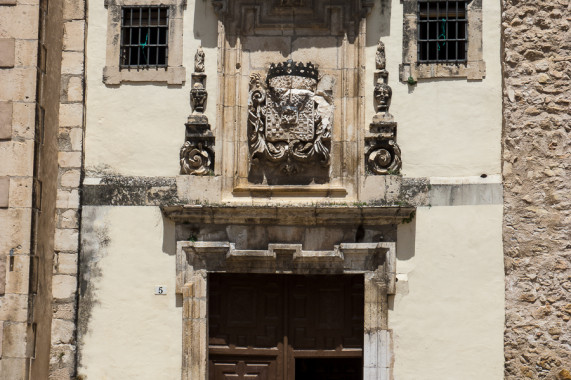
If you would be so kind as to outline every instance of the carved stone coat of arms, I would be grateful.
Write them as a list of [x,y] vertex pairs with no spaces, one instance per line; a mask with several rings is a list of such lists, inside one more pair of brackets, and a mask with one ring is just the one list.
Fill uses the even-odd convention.
[[250,158],[252,165],[259,165],[265,162],[271,165],[277,165],[285,175],[295,175],[309,165],[328,166],[330,161],[330,144],[332,117],[332,105],[324,97],[316,93],[319,79],[317,67],[310,63],[298,63],[291,60],[285,62],[271,65],[264,82],[259,74],[251,75],[248,116]]

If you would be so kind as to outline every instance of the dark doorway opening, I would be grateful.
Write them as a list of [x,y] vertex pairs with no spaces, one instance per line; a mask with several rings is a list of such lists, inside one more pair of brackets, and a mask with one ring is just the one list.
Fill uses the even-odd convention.
[[364,320],[364,275],[277,275],[255,274],[221,274],[211,273],[208,282],[209,376],[210,380],[233,379],[258,379],[289,380],[310,379],[345,380],[362,379],[362,363]]
[[359,358],[299,358],[295,360],[295,380],[358,380],[362,379],[362,360]]

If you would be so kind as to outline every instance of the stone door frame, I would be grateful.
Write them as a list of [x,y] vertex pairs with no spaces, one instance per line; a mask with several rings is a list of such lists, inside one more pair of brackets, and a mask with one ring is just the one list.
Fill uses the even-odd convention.
[[225,273],[317,274],[364,274],[364,311],[363,378],[387,380],[392,379],[392,331],[388,329],[388,295],[394,294],[396,277],[396,242],[366,243],[343,243],[338,245],[331,251],[304,251],[301,244],[269,244],[267,250],[239,250],[231,242],[206,242],[178,241],[177,246],[177,272],[176,293],[183,296],[182,373],[181,380],[206,380],[208,376],[208,273],[216,272]]

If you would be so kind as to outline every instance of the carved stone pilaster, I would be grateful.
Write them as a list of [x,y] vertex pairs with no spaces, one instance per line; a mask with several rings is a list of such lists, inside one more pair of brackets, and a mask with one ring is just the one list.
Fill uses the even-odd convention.
[[385,46],[383,42],[379,41],[376,54],[376,70],[374,76],[375,83],[374,96],[376,114],[365,138],[365,159],[367,170],[369,174],[378,175],[397,174],[400,169],[402,164],[401,157],[401,152],[396,140],[397,125],[389,111],[392,95],[392,90],[388,83],[388,78],[389,74],[386,68]]
[[215,139],[211,131],[207,116],[203,115],[208,94],[206,90],[206,74],[204,73],[205,55],[201,47],[199,47],[195,55],[195,62],[194,67],[195,71],[192,75],[192,88],[190,93],[190,97],[193,113],[189,116],[186,124],[185,141],[180,151],[180,158],[181,174],[188,175],[208,175],[213,173],[214,167],[214,145]]

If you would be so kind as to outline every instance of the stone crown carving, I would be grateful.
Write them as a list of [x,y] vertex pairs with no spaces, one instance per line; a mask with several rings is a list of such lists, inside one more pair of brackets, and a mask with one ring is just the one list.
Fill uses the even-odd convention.
[[310,62],[306,64],[299,62],[295,62],[291,60],[285,62],[276,64],[272,63],[268,71],[267,78],[267,82],[269,83],[271,79],[276,77],[283,76],[292,76],[303,77],[313,79],[317,82],[318,78],[318,69]]

